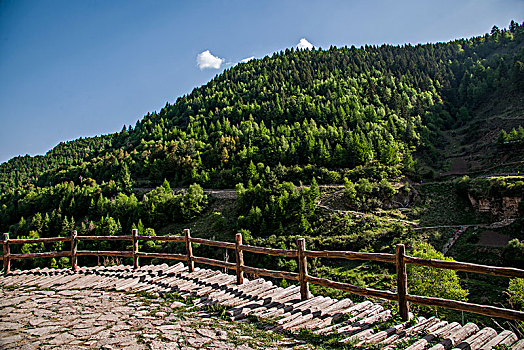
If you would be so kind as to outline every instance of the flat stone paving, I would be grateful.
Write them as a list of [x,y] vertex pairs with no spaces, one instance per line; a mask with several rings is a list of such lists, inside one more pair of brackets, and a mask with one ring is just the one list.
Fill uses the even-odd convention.
[[164,300],[146,298],[140,295],[120,292],[84,290],[47,290],[30,287],[0,288],[0,349],[189,349],[227,349],[292,348],[299,344],[291,339],[274,340],[269,332],[263,332],[253,335],[247,326],[201,312],[191,312],[184,303],[176,302],[167,304],[155,302]]
[[[236,277],[213,270],[196,268],[191,274],[182,263],[172,265],[150,265],[134,269],[130,266],[86,267],[73,272],[68,269],[55,270],[46,268],[23,271],[17,270],[0,276],[0,337],[0,348],[123,348],[210,349],[312,347],[290,339],[283,339],[283,334],[312,341],[319,336],[329,342],[339,342],[358,347],[373,346],[378,349],[435,350],[446,350],[451,348],[476,350],[508,347],[513,350],[524,350],[524,339],[519,340],[512,331],[487,327],[481,328],[472,323],[449,322],[433,317],[428,318],[420,317],[404,323],[393,322],[391,311],[370,301],[355,303],[349,299],[338,300],[327,297],[311,295],[309,299],[301,301],[298,286],[282,288],[260,278],[245,281],[240,285],[236,285]],[[220,309],[237,323],[205,314],[202,310]],[[178,299],[192,300],[191,307],[183,303],[166,303]],[[162,298],[152,298],[139,293],[162,294]],[[295,335],[302,330],[309,330],[316,335]],[[259,329],[277,331],[264,332]]]

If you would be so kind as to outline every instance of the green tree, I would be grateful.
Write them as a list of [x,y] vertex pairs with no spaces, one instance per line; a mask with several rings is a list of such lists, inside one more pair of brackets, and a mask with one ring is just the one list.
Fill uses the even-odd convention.
[[508,137],[506,131],[503,129],[501,129],[498,135],[497,139],[497,143],[498,145],[502,145],[507,141]]
[[126,163],[123,163],[123,164],[120,171],[119,178],[121,187],[124,192],[129,193],[132,191],[132,181],[130,173],[128,167]]
[[247,180],[252,182],[256,182],[258,178],[258,175],[256,167],[253,162],[251,160],[247,168]]
[[163,188],[165,193],[170,193],[171,191],[171,187],[168,181],[166,180],[168,179],[164,179],[164,181],[162,185],[162,189]]
[[182,198],[180,205],[184,220],[189,220],[193,218],[200,213],[204,208],[207,203],[207,196],[203,194],[203,190],[201,186],[197,184],[193,184],[189,186],[186,194]]
[[509,296],[509,301],[513,308],[519,310],[524,311],[524,279],[520,278],[515,278],[510,280],[507,292]]
[[[462,288],[456,271],[450,270],[433,268],[424,266],[420,266],[408,265],[408,285],[410,294],[427,296],[464,301],[467,301],[468,290]],[[446,257],[441,253],[437,251],[428,243],[423,243],[419,245],[418,249],[413,252],[413,256],[425,259],[436,259],[440,260],[453,261],[451,257]]]
[[524,268],[524,242],[522,242],[516,238],[511,240],[510,240],[506,246],[503,251],[503,257],[506,264],[520,268]]

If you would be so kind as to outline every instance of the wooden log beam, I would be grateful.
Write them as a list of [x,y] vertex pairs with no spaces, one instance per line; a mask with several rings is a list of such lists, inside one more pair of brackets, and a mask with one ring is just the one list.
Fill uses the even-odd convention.
[[319,285],[336,289],[363,296],[381,298],[394,301],[398,300],[397,294],[389,291],[376,290],[374,289],[361,287],[353,285],[346,283],[337,282],[327,279],[308,276],[307,278],[308,282]]
[[193,256],[192,260],[197,263],[200,263],[213,266],[225,268],[230,269],[236,269],[236,264],[213,259],[206,258]]
[[71,241],[71,237],[53,237],[49,238],[45,238],[27,239],[10,239],[9,242],[11,244],[22,244],[43,243],[64,242],[66,242]]
[[299,281],[299,274],[290,272],[271,270],[264,269],[245,266],[241,269],[246,273],[250,273],[261,276],[265,276],[273,278]]
[[133,253],[132,252],[120,251],[94,251],[82,250],[77,252],[77,256],[86,256],[90,255],[99,256],[106,256],[125,257],[133,257]]
[[379,253],[355,252],[349,251],[312,251],[306,250],[304,253],[306,257],[331,258],[336,258],[352,260],[367,260],[385,262],[391,263],[395,263],[395,255],[391,254]]
[[405,262],[408,264],[438,268],[469,272],[478,273],[497,276],[510,277],[524,278],[524,270],[515,268],[501,267],[497,267],[477,264],[454,261],[448,261],[433,259],[425,259],[409,256],[405,256]]
[[202,244],[208,246],[220,247],[221,248],[235,249],[235,243],[229,242],[225,242],[210,240],[205,239],[201,238],[191,238],[191,242],[193,243],[197,243]]
[[43,252],[39,253],[19,254],[10,254],[10,258],[13,259],[26,259],[41,258],[45,258],[49,257],[53,258],[60,257],[70,257],[72,252],[68,251],[56,251],[54,252]]
[[78,240],[81,241],[132,241],[134,237],[130,236],[78,236]]
[[3,270],[5,274],[9,273],[10,271],[10,256],[9,237],[9,233],[4,233],[3,236]]
[[74,272],[78,270],[77,259],[78,243],[77,236],[77,232],[78,231],[74,230],[71,233],[71,238],[70,236],[71,242],[71,268]]
[[409,306],[406,298],[407,292],[407,274],[406,265],[404,260],[405,256],[405,246],[402,244],[398,244],[396,247],[396,267],[397,287],[397,291],[399,307],[399,312],[403,321],[409,320]]
[[133,256],[133,265],[134,269],[138,269],[139,267],[139,259],[138,255],[137,255],[139,251],[138,240],[138,229],[132,229],[132,236],[133,248],[132,252]]
[[297,247],[299,274],[300,290],[301,296],[301,300],[307,300],[309,297],[309,285],[307,281],[308,274],[307,273],[307,258],[304,254],[305,248],[305,238],[300,238],[296,240]]
[[242,244],[242,235],[241,233],[237,233],[235,239],[236,237],[235,244],[236,266],[237,285],[239,285],[243,284],[244,278],[242,267],[244,267],[244,263],[243,254],[242,250],[239,248]]
[[438,306],[450,309],[469,312],[492,317],[498,317],[515,320],[524,321],[524,312],[514,310],[499,308],[491,306],[470,303],[452,300],[430,297],[412,295],[408,294],[406,297],[408,301],[413,303],[430,306]]
[[190,273],[194,272],[194,264],[193,259],[192,248],[190,230],[188,229],[184,229],[184,233],[186,246],[187,262],[188,266],[188,270]]
[[136,255],[137,259],[138,257],[147,258],[152,258],[165,259],[176,260],[187,261],[187,255],[177,254],[171,254],[155,253],[137,252]]
[[184,242],[186,237],[182,236],[137,236],[138,241],[139,240],[148,241],[165,241],[165,242],[169,241],[180,242]]
[[260,247],[248,245],[240,245],[239,248],[243,251],[244,251],[261,254],[265,254],[275,256],[287,257],[292,258],[296,258],[298,255],[297,251],[295,250],[276,249],[272,248]]

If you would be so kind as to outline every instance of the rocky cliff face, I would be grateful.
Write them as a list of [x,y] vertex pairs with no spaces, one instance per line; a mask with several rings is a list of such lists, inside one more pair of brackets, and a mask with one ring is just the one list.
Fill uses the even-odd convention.
[[468,194],[469,199],[473,207],[478,211],[482,213],[491,213],[495,217],[499,219],[503,219],[514,218],[519,216],[519,205],[522,200],[522,197],[506,197],[496,198],[492,197],[484,198],[475,198],[470,194]]

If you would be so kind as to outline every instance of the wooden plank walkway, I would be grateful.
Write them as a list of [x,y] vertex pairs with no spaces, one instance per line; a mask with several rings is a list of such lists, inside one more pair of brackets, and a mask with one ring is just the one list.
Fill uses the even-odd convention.
[[[75,272],[68,269],[52,269],[46,268],[21,271],[17,270],[5,275],[0,275],[0,286],[33,286],[58,290],[91,289],[103,289],[132,292],[177,292],[183,296],[196,296],[195,306],[220,304],[228,307],[228,314],[235,320],[241,320],[252,316],[273,320],[267,325],[268,330],[297,332],[301,329],[309,329],[319,334],[338,334],[344,337],[342,341],[358,345],[378,344],[382,349],[398,349],[405,348],[411,350],[429,349],[433,350],[456,349],[490,349],[504,345],[511,349],[524,350],[524,340],[518,340],[514,333],[506,330],[499,333],[488,327],[481,329],[475,324],[469,323],[463,326],[455,322],[451,323],[434,318],[420,318],[415,322],[407,322],[385,329],[384,325],[391,317],[391,312],[370,301],[355,303],[348,299],[338,300],[321,296],[312,296],[309,300],[301,301],[299,287],[293,286],[282,288],[262,279],[247,280],[241,285],[235,285],[236,277],[214,270],[197,268],[190,274],[182,263],[170,266],[165,264],[143,266],[135,270],[131,266],[91,267],[84,267]],[[345,322],[336,322],[343,317]]]

